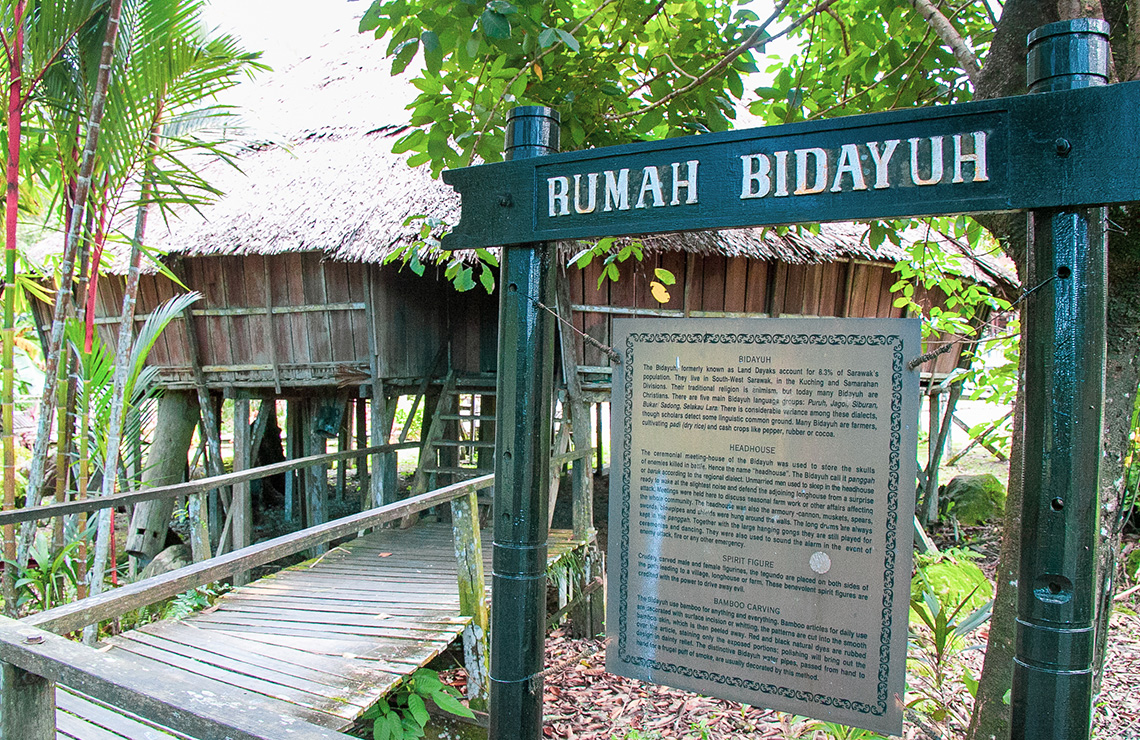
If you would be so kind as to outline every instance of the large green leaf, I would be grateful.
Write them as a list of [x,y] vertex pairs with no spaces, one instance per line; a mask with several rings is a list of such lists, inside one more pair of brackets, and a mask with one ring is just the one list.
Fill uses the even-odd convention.
[[487,37],[495,39],[508,39],[511,35],[511,24],[507,17],[500,13],[489,9],[480,16],[480,26]]

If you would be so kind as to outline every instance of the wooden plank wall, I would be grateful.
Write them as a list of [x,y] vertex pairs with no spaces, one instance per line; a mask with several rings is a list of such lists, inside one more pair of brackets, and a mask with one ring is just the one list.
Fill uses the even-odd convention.
[[[646,255],[644,261],[622,264],[620,282],[605,281],[598,285],[603,265],[597,260],[582,270],[572,267],[568,271],[571,299],[574,305],[660,310],[695,316],[745,316],[902,317],[904,309],[894,307],[890,288],[896,281],[891,265],[852,261],[799,265],[738,257],[706,256],[671,252]],[[576,328],[606,345],[611,345],[613,319],[622,315],[576,309],[573,317]],[[651,296],[650,284],[658,267],[672,272],[677,282],[668,288],[669,300],[662,305]],[[586,366],[606,366],[610,363],[601,350],[583,340],[579,340]],[[957,364],[958,353],[952,351],[937,359],[936,372],[947,373]],[[931,299],[923,295],[920,303]]]
[[[452,366],[461,374],[494,372],[497,358],[497,296],[488,296],[481,286],[467,293],[456,292],[447,281],[388,266],[350,264],[323,260],[319,253],[291,253],[273,256],[185,258],[178,267],[185,285],[204,294],[193,310],[255,309],[258,313],[196,316],[194,323],[202,353],[201,363],[208,368],[229,367],[231,371],[206,373],[212,387],[235,385],[272,390],[277,374],[284,386],[336,386],[349,370],[353,378],[368,373],[371,331],[376,333],[379,372],[383,378],[420,379],[444,342],[450,340]],[[190,360],[183,319],[173,320],[151,351],[150,362],[164,370],[164,380],[175,386],[190,384]],[[182,289],[161,274],[142,275],[137,312],[143,316]],[[117,316],[122,298],[122,281],[114,278],[101,280],[97,316]],[[117,333],[114,323],[99,324],[100,336],[113,347]],[[329,306],[328,310],[276,312],[270,321],[264,312],[269,305],[275,309]],[[368,311],[358,307],[372,300],[376,327],[368,326]]]
[[[198,316],[194,322],[206,367],[230,366],[232,371],[207,374],[212,386],[242,385],[262,389],[274,388],[274,361],[284,387],[334,385],[348,373],[363,382],[369,366],[369,332],[375,332],[379,374],[386,379],[410,380],[422,377],[444,343],[449,341],[451,366],[460,374],[494,373],[496,367],[498,298],[479,288],[460,294],[440,275],[419,277],[406,268],[326,262],[318,253],[292,253],[274,256],[187,258],[180,267],[186,284],[204,294],[194,309],[258,309],[256,314]],[[597,260],[585,269],[569,268],[571,301],[576,305],[661,310],[680,316],[801,316],[900,317],[903,311],[893,306],[891,265],[851,261],[802,266],[737,257],[664,252],[621,265],[621,280],[597,282],[603,266]],[[163,376],[172,386],[190,384],[185,322],[174,320],[152,350],[151,363],[166,369]],[[145,275],[140,282],[139,314],[146,314],[181,288],[160,275]],[[613,313],[577,310],[573,318],[576,328],[606,345],[611,344]],[[100,282],[98,316],[116,315],[121,304],[121,281],[106,278]],[[361,304],[371,300],[376,327],[368,326],[368,312],[360,308],[278,313],[266,320],[265,308]],[[676,278],[663,305],[653,298],[650,285],[657,267],[670,271]],[[581,341],[585,366],[607,366],[609,361],[598,348]],[[933,362],[935,373],[944,374],[957,366],[959,352],[951,351]],[[114,346],[115,327],[104,323],[99,334]],[[920,293],[920,304],[940,305],[940,299]]]

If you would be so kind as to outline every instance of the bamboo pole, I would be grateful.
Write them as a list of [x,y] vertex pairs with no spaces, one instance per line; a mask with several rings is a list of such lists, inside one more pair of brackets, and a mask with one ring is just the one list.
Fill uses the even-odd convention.
[[[90,191],[101,126],[106,106],[115,47],[119,29],[123,0],[110,0],[108,19],[87,126],[86,138],[77,175],[74,205],[77,209],[87,202]],[[63,342],[64,320],[67,301],[66,291],[60,290],[56,295],[45,361],[45,379],[35,445],[26,486],[27,505],[38,505],[42,492],[44,469],[50,428],[54,413],[56,377]],[[60,268],[60,286],[69,284],[73,275],[78,247],[81,218],[71,218]],[[26,565],[34,527],[24,527],[16,558],[19,565]]]
[[[3,510],[15,508],[15,491],[16,479],[14,421],[14,372],[16,267],[19,190],[19,168],[22,114],[21,100],[23,57],[25,0],[18,0],[14,9],[15,34],[11,46],[7,47],[9,76],[8,135],[8,153],[6,171],[6,229],[2,356],[0,362],[2,369],[2,398],[0,402],[0,421],[3,451]],[[5,612],[10,616],[16,616],[15,568],[5,567],[0,588],[5,606]],[[9,563],[17,560],[16,534],[13,528],[6,526],[3,530],[3,556]],[[46,441],[42,452],[46,454]],[[30,484],[25,490],[31,492]]]
[[[108,434],[101,495],[108,496],[114,493],[125,410],[128,379],[131,373],[130,357],[133,340],[133,323],[140,273],[142,246],[149,207],[148,201],[152,188],[149,178],[144,178],[136,220],[128,275],[124,292],[118,340],[114,364],[115,369]],[[110,550],[113,536],[111,514],[113,510],[103,510],[98,517],[94,559],[89,584],[91,595],[102,591],[107,555]],[[162,109],[161,101],[156,109],[151,131],[151,151],[157,151]],[[85,629],[83,638],[86,644],[93,644],[96,638],[95,630]],[[117,25],[117,16],[113,22]]]

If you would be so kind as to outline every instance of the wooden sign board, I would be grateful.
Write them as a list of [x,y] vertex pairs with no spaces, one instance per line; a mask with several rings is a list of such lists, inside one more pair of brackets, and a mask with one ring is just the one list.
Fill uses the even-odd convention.
[[917,371],[907,370],[907,362],[920,353],[920,321],[905,319],[632,319],[613,322],[621,364],[614,376],[607,625],[613,640],[606,656],[609,672],[891,734],[901,734],[912,540],[919,390]]
[[503,246],[528,242],[827,221],[874,219],[1131,202],[1140,198],[1140,81],[1120,84],[935,107],[870,114],[579,151],[446,171],[442,178],[462,195],[462,220],[442,242],[446,249]]

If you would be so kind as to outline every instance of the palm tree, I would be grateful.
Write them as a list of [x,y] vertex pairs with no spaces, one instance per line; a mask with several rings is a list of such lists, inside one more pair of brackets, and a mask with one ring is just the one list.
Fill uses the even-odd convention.
[[[37,59],[49,57],[43,49],[54,48],[50,63],[34,70],[35,95],[24,89],[20,121],[26,121],[33,110],[42,116],[56,151],[57,177],[53,182],[63,207],[67,235],[57,281],[52,322],[45,359],[46,375],[37,437],[27,487],[26,505],[36,505],[41,497],[51,421],[57,404],[58,372],[67,350],[63,340],[70,310],[82,315],[87,300],[75,299],[72,287],[77,264],[86,262],[82,251],[94,235],[96,256],[109,229],[90,229],[91,223],[115,223],[115,215],[127,208],[167,207],[176,203],[200,203],[215,193],[186,162],[187,151],[221,151],[201,126],[226,112],[214,102],[214,95],[237,82],[237,74],[257,68],[256,55],[244,53],[231,36],[208,38],[199,22],[200,0],[87,0],[88,14],[57,12],[61,6],[82,6],[81,0],[43,0],[28,3],[20,25],[10,27],[26,29],[25,47],[32,47],[32,30],[47,36],[46,20],[65,16],[72,24],[54,23],[60,33],[56,47],[37,41]],[[128,349],[132,338],[134,294],[129,289],[120,334]],[[14,555],[17,563],[25,563],[34,528],[28,526]],[[126,383],[120,379],[115,384],[120,411],[111,431],[121,428]],[[81,273],[88,296],[96,289],[98,265]],[[146,251],[141,228],[133,243],[135,269]],[[107,471],[117,470],[117,441],[101,462]],[[116,475],[107,474],[104,493],[113,489]],[[9,75],[27,82],[29,65],[25,57],[22,75]],[[14,475],[5,470],[5,485],[14,491]],[[12,536],[8,533],[5,556],[12,556]],[[90,347],[90,330],[82,346]]]
[[[20,201],[20,160],[23,122],[30,117],[31,99],[46,72],[59,61],[64,51],[75,39],[80,29],[92,19],[97,2],[93,0],[59,0],[55,2],[4,1],[0,6],[0,34],[4,49],[0,62],[4,64],[8,85],[8,108],[5,120],[7,148],[6,173],[6,224],[3,343],[0,365],[4,369],[0,401],[3,429],[4,509],[15,505],[15,443],[13,435],[15,314],[16,286],[16,231]],[[14,574],[5,567],[3,586],[6,610],[14,611]],[[4,556],[10,563],[17,555],[13,527],[6,527],[4,533]]]

